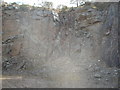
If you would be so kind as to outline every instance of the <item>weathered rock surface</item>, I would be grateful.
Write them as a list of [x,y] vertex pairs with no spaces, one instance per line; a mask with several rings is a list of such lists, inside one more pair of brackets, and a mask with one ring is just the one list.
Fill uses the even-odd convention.
[[[88,6],[72,11],[68,11],[63,13],[59,13],[59,21],[55,21],[52,12],[50,11],[38,9],[34,10],[28,10],[24,11],[18,10],[19,11],[13,10],[3,10],[3,21],[2,25],[3,29],[2,37],[3,65],[3,70],[6,75],[13,75],[14,72],[17,75],[22,75],[23,78],[29,78],[24,80],[22,79],[19,80],[21,82],[15,83],[19,81],[14,79],[13,81],[7,80],[3,81],[3,87],[84,87],[88,88],[93,87],[93,88],[106,87],[118,87],[118,75],[111,73],[120,65],[118,57],[118,34],[117,36],[118,29],[116,25],[118,25],[118,15],[117,10],[118,4],[116,3],[108,5],[106,10],[101,11]],[[28,82],[32,82],[34,81],[37,85],[28,84]],[[109,76],[106,72],[110,72]],[[39,75],[39,79],[34,77],[38,77]],[[112,66],[111,68],[107,66]],[[28,79],[33,78],[34,79]]]

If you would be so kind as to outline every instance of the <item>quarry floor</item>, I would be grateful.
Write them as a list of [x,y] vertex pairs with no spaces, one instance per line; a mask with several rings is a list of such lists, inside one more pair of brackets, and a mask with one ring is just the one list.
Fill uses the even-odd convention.
[[[5,72],[3,72],[2,81],[2,87],[5,88],[117,88],[118,86],[118,69],[116,68],[112,68],[105,66],[102,62],[98,60],[99,61],[94,61],[93,63],[84,61],[82,62],[81,63],[81,64],[67,67],[63,66],[68,72],[64,70],[62,70],[66,72],[60,72],[55,71],[57,72],[52,71],[52,73],[55,73],[50,75],[56,75],[52,77],[55,79],[48,78],[50,77],[46,75],[39,72],[41,70],[28,71],[30,70],[21,70],[15,71],[9,70]],[[69,67],[70,67],[74,68],[73,70],[69,72]],[[50,70],[46,70],[47,74],[49,71]],[[74,71],[75,69],[76,68],[77,68],[76,71]]]

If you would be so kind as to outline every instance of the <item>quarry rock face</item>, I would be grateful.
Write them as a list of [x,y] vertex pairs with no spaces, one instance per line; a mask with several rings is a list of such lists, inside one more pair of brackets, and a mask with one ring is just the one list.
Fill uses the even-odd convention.
[[[19,12],[12,10],[8,10],[3,13],[3,43],[3,55],[11,57],[19,55],[23,55],[24,52],[24,56],[31,58],[39,57],[42,52],[43,57],[45,57],[46,50],[48,41],[50,41],[47,39],[53,39],[55,31],[54,28],[54,23],[52,22],[52,18],[48,17],[45,16],[50,15],[52,16],[53,15],[49,14],[49,11],[46,11],[44,14],[44,11],[41,11],[42,12],[41,16],[39,16],[36,14],[40,11],[32,11],[27,12],[17,11]],[[8,14],[5,12],[9,12],[10,16],[9,14],[9,17],[7,16]],[[38,48],[39,46],[40,48],[40,49]],[[19,18],[16,18],[17,17]],[[9,50],[6,50],[7,49]]]
[[[50,80],[54,83],[48,83],[48,86],[53,87],[86,87],[86,82],[88,87],[96,87],[92,85],[94,82],[89,81],[93,73],[88,72],[90,71],[97,72],[102,70],[104,66],[106,68],[107,66],[118,67],[120,64],[118,52],[118,14],[117,10],[118,6],[117,2],[109,5],[106,9],[101,11],[90,7],[86,9],[85,7],[71,11],[64,12],[58,13],[57,20],[55,20],[52,11],[44,10],[40,9],[21,11],[23,10],[3,10],[2,25],[2,46],[3,66],[3,70],[11,69],[17,70],[22,69],[24,65],[28,65],[26,67],[27,73],[31,73],[34,75],[39,75],[46,80],[50,81]],[[110,85],[116,87],[118,86],[113,82],[112,84],[101,81],[102,82],[101,86],[105,87]],[[106,78],[106,76],[101,76],[99,74],[95,74],[92,79],[96,78],[97,79],[102,78]],[[101,65],[100,69],[94,69],[97,65]],[[116,81],[118,79],[114,77]],[[102,75],[105,71],[103,70]],[[99,84],[97,87],[100,87]],[[106,84],[106,86],[103,85]]]
[[[118,29],[119,31],[118,26],[119,15],[118,12],[118,5],[117,5],[114,3],[113,5],[109,5],[111,6],[107,9],[105,15],[104,13],[105,17],[102,19],[104,20],[104,24],[100,31],[102,36],[101,37],[102,42],[101,43],[101,53],[102,53],[101,55],[102,59],[106,61],[106,63],[110,66],[118,66],[119,68],[120,63],[118,49],[118,39],[119,41],[118,36]],[[103,49],[104,48],[106,49]]]
[[[1,50],[0,55],[0,61],[1,59],[0,66],[0,74],[2,74],[2,8],[0,6],[0,52]],[[0,82],[0,88],[2,88],[2,79]]]

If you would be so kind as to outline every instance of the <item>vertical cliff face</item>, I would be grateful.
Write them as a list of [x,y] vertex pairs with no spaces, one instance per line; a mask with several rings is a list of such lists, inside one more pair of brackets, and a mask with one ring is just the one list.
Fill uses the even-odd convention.
[[119,58],[118,47],[118,22],[119,18],[118,9],[118,3],[114,3],[110,5],[109,8],[106,9],[104,14],[102,15],[104,15],[103,19],[103,23],[100,34],[101,34],[101,38],[102,42],[101,40],[101,46],[100,44],[101,48],[101,54],[102,52],[101,56],[103,60],[104,61],[105,61],[107,65],[112,66],[119,66],[120,64]]
[[[7,10],[3,11],[3,55],[10,57],[22,55],[26,57],[34,58],[36,57],[37,58],[41,56],[42,54],[42,57],[50,57],[45,55],[52,53],[54,43],[59,43],[60,46],[57,47],[61,47],[61,45],[64,45],[64,42],[68,42],[71,45],[73,44],[71,43],[75,43],[75,41],[82,45],[84,43],[79,41],[83,39],[88,40],[90,39],[91,47],[93,47],[96,52],[94,54],[98,53],[97,56],[107,62],[107,64],[111,66],[115,66],[119,64],[118,55],[118,10],[118,6],[115,2],[114,4],[110,4],[104,11],[98,11],[92,8],[87,10],[87,8],[82,8],[77,10],[77,9],[73,11],[69,11],[65,13],[60,13],[59,15],[60,21],[53,21],[53,15],[51,11],[37,10],[25,11]],[[71,46],[65,44],[69,50]],[[65,52],[65,49],[61,50]],[[56,26],[56,22],[58,26]],[[74,46],[72,47],[76,47],[78,46]],[[80,39],[77,41],[75,40]],[[87,39],[84,38],[87,37]],[[88,42],[90,41],[85,41]]]
[[[94,9],[92,9],[88,6],[90,8],[84,8],[80,9],[70,12],[60,14],[61,21],[62,25],[63,26],[61,27],[72,28],[73,32],[74,34],[75,32],[75,36],[78,37],[82,38],[82,36],[85,37],[87,37],[83,34],[86,34],[88,38],[88,39],[92,40],[89,42],[92,42],[93,46],[90,46],[94,48],[92,52],[94,52],[93,57],[94,55],[96,56],[104,62],[109,66],[115,66],[119,67],[120,63],[119,59],[118,46],[118,22],[119,18],[118,7],[118,3],[95,3],[96,8],[97,6],[98,11]],[[66,30],[67,29],[63,30],[66,31]],[[85,10],[87,9],[87,11]],[[91,35],[89,35],[90,33]],[[91,37],[92,36],[92,39]]]
[[[47,85],[51,87],[117,87],[117,76],[115,77],[113,76],[114,72],[114,67],[119,66],[118,47],[118,3],[111,3],[107,4],[101,4],[96,4],[96,9],[93,4],[63,12],[59,13],[56,18],[52,12],[53,11],[44,10],[40,8],[38,9],[34,9],[23,11],[19,9],[17,10],[3,10],[3,18],[2,28],[3,26],[2,38],[3,70],[11,71],[16,72],[20,70],[24,70],[23,71],[33,75],[39,76],[45,80]],[[105,9],[99,7],[103,5]],[[113,68],[109,68],[108,66],[113,66]],[[116,83],[112,82],[113,78]],[[107,77],[109,73],[108,72],[112,73]],[[109,78],[109,83],[107,79],[107,78]],[[23,81],[20,82],[26,83]],[[51,81],[51,83],[48,82]]]
[[[55,32],[56,32],[54,24],[52,17],[52,15],[51,11],[38,10],[22,11],[10,10],[6,10],[4,11],[3,12],[3,47],[3,58],[11,59],[9,58],[14,57],[12,58],[17,57],[19,58],[21,56],[26,58],[24,59],[29,59],[29,61],[34,59],[38,60],[40,58],[46,57],[46,53],[48,53],[48,45],[52,45],[52,41],[54,38]],[[36,61],[35,61],[35,62],[39,63]]]

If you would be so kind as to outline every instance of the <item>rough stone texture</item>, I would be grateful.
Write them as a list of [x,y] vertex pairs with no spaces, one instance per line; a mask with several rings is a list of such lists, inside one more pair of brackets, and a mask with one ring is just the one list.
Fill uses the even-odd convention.
[[[2,74],[2,9],[0,5],[0,77]],[[2,80],[0,80],[0,89],[2,89]],[[1,6],[1,1],[0,4]]]
[[[97,88],[102,87],[118,87],[118,76],[113,71],[116,67],[110,68],[107,66],[118,66],[119,64],[117,48],[118,50],[118,42],[117,27],[114,27],[118,24],[117,11],[117,4],[114,3],[109,5],[106,10],[100,11],[91,7],[84,7],[80,9],[76,9],[72,11],[68,11],[64,13],[59,13],[59,17],[60,21],[54,21],[53,18],[52,12],[50,11],[38,9],[21,11],[22,10],[3,10],[3,36],[2,40],[3,46],[2,44],[3,52],[3,67],[7,69],[7,75],[18,72],[24,78],[30,78],[23,80],[21,79],[19,83],[16,84],[17,80],[10,81],[5,80],[3,83],[3,87],[42,87],[41,84],[44,87],[84,87],[88,88],[93,87]],[[29,75],[38,77],[39,75],[39,79],[35,78],[31,79]],[[100,73],[100,78],[94,78],[95,75]],[[31,81],[35,81],[36,85],[27,83]],[[27,75],[23,75],[26,71]],[[109,71],[112,74],[108,75]]]
[[120,63],[118,49],[118,39],[119,41],[118,36],[118,19],[119,21],[118,15],[119,17],[118,10],[118,3],[113,3],[113,4],[109,6],[109,7],[106,11],[106,13],[104,13],[105,17],[103,19],[103,27],[102,27],[100,32],[101,36],[100,35],[101,40],[102,40],[100,45],[101,47],[101,54],[102,60],[106,61],[107,65],[111,66],[115,66],[120,67]]

